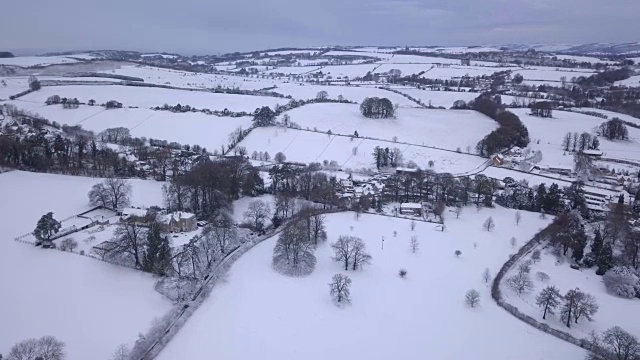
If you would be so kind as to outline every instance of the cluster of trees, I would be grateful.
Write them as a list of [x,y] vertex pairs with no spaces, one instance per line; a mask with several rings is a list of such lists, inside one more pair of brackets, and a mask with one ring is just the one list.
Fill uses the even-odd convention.
[[59,231],[61,227],[61,223],[54,218],[52,212],[48,212],[39,219],[33,232],[33,234],[36,239],[36,247],[41,245],[46,248],[53,246],[52,239]]
[[540,307],[543,312],[543,320],[548,314],[555,315],[558,308],[560,308],[560,317],[567,327],[571,327],[572,322],[576,324],[583,317],[589,321],[593,321],[593,317],[597,312],[599,307],[594,296],[588,293],[583,292],[578,288],[570,290],[563,296],[555,286],[548,286],[542,290],[536,298],[536,304]]
[[403,157],[402,152],[399,148],[395,148],[389,149],[389,147],[383,148],[376,146],[374,149],[373,156],[375,160],[377,169],[389,167],[397,167],[403,165]]
[[537,101],[539,102],[535,102],[531,105],[532,115],[549,118],[553,117],[552,116],[552,103],[548,101]]
[[350,269],[354,271],[360,269],[365,265],[371,263],[372,257],[366,250],[366,246],[364,242],[361,238],[353,236],[346,236],[344,235],[339,237],[335,243],[331,244],[334,253],[333,260],[344,265],[344,270],[347,271]]
[[597,150],[600,144],[599,140],[597,136],[593,136],[586,132],[579,134],[576,132],[572,133],[568,131],[563,138],[562,144],[564,151],[572,151],[574,152],[588,150]]
[[274,249],[272,264],[274,269],[281,273],[291,276],[304,276],[309,274],[315,269],[316,259],[314,253],[315,249],[328,238],[325,229],[324,216],[316,210],[310,207],[304,207],[298,214],[296,219],[285,226],[280,235]]
[[327,176],[326,173],[316,171],[322,168],[318,163],[304,167],[299,167],[286,164],[273,165],[269,171],[269,176],[271,180],[271,192],[278,196],[291,199],[296,198],[300,198],[317,203],[321,203],[325,206],[338,206],[336,190],[338,182],[336,178]]
[[[0,137],[0,165],[42,172],[56,172],[75,175],[104,176],[114,175],[126,177],[139,175],[133,164],[120,156],[115,150],[101,144],[92,132],[84,130],[78,125],[74,126],[62,126],[42,118],[25,113],[7,105],[4,112],[12,117],[26,128],[36,130],[27,132],[18,129],[17,131],[8,125],[3,128]],[[53,132],[50,127],[61,130]]]
[[577,84],[583,87],[599,87],[611,85],[617,81],[621,81],[629,78],[633,73],[630,69],[626,68],[619,69],[602,71],[588,77],[581,76],[576,79]]
[[41,86],[41,84],[39,80],[36,76],[32,75],[28,78],[28,82],[29,88],[31,91],[35,91],[40,90]]
[[493,206],[493,198],[498,189],[498,182],[481,174],[471,177],[455,177],[448,173],[436,173],[431,170],[419,170],[411,173],[395,174],[387,178],[381,200],[385,202],[429,202],[452,206],[457,205],[465,206],[470,204],[489,207]]
[[[40,338],[32,338],[21,341],[12,346],[5,360],[64,360],[66,356],[65,349],[65,343],[52,336],[44,336]],[[0,359],[2,359],[2,355],[0,353]]]
[[110,100],[105,103],[105,108],[108,109],[114,109],[123,108],[123,104],[115,100]]
[[584,197],[583,183],[577,182],[562,190],[556,183],[552,183],[548,188],[544,183],[530,189],[525,183],[517,183],[511,178],[505,178],[504,182],[506,186],[504,191],[497,195],[495,199],[496,203],[504,207],[537,212],[543,212],[549,214],[557,214],[572,209],[578,209],[583,216],[589,216],[589,212],[586,206],[586,201]]
[[493,131],[477,143],[476,149],[481,156],[488,156],[506,149],[516,146],[524,148],[529,144],[529,137],[528,130],[516,115],[502,108],[487,95],[481,95],[471,103],[471,108],[484,114],[495,120],[499,124],[499,128]]
[[584,256],[584,252],[588,239],[585,231],[583,218],[577,210],[565,212],[558,215],[549,227],[549,243],[557,249],[562,255],[566,256],[570,248],[571,250],[571,256],[576,262],[580,262]]
[[387,98],[367,97],[362,102],[360,106],[360,110],[363,116],[370,118],[390,118],[394,117],[396,112],[396,108],[391,101]]
[[624,122],[618,118],[614,118],[601,124],[599,128],[600,134],[609,140],[628,140],[628,131],[626,127]]
[[608,292],[611,294],[625,298],[633,298],[635,297],[640,298],[640,271],[631,267],[625,266],[616,266],[607,271],[603,277],[603,281]]
[[254,113],[244,111],[238,112],[231,111],[226,108],[222,110],[211,110],[207,108],[199,109],[195,107],[188,105],[183,105],[179,103],[173,106],[166,104],[162,106],[157,106],[152,108],[152,110],[161,111],[168,111],[176,113],[196,112],[200,112],[208,115],[212,115],[228,117],[237,117],[250,116]]
[[275,119],[277,115],[273,110],[267,106],[264,106],[254,113],[253,124],[258,127],[271,126],[275,125]]
[[170,183],[163,186],[165,207],[173,211],[189,211],[194,213],[200,218],[208,218],[220,210],[229,209],[231,201],[238,199],[240,195],[255,196],[263,191],[264,183],[257,170],[245,159],[241,157],[228,158],[212,161],[207,156],[192,166],[190,170],[174,175]]
[[113,177],[109,177],[102,182],[94,185],[88,194],[89,201],[92,205],[104,207],[115,210],[123,207],[129,205],[132,189],[131,185],[127,180]]
[[635,360],[640,359],[640,344],[636,337],[617,326],[615,326],[603,332],[602,336],[593,334],[590,342],[591,348],[586,358],[588,360]]

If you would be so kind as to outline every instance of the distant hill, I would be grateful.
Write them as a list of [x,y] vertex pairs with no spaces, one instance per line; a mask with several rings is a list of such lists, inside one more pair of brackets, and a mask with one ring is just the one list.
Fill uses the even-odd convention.
[[0,52],[0,58],[12,58],[14,57],[13,53],[9,52]]

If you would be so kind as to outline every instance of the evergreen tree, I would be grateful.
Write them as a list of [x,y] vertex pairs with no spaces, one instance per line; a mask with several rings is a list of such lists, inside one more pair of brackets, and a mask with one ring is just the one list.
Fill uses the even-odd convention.
[[611,268],[611,264],[613,260],[613,252],[610,243],[606,243],[603,247],[599,257],[598,256],[597,262],[598,268],[596,272],[597,275],[603,275]]
[[171,261],[171,250],[169,244],[168,237],[161,235],[159,224],[154,222],[151,225],[147,234],[146,251],[143,259],[142,270],[148,272],[165,276]]
[[546,187],[544,183],[543,183],[538,186],[536,196],[535,195],[534,211],[539,212],[541,211],[547,194]]
[[585,234],[583,229],[574,237],[572,244],[572,258],[577,262],[581,261],[584,255],[584,250],[586,246],[587,242],[587,238]]
[[274,122],[276,115],[268,106],[264,106],[255,112],[253,121],[256,126],[269,126],[274,125]]
[[547,213],[553,214],[557,212],[560,206],[560,202],[561,196],[560,192],[559,187],[555,182],[549,188],[548,192],[544,196],[542,203],[542,209]]
[[603,238],[599,228],[597,228],[594,232],[594,238],[593,242],[591,246],[591,253],[593,253],[593,257],[594,259],[598,259],[603,248]]
[[42,216],[37,223],[37,225],[33,233],[37,240],[36,245],[44,244],[49,245],[54,234],[58,233],[61,227],[61,223],[53,218],[53,212],[49,212]]

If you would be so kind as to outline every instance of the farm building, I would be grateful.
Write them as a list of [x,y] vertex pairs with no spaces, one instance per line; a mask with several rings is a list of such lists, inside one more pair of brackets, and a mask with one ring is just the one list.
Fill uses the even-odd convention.
[[418,203],[401,203],[400,206],[400,213],[406,215],[416,215],[418,216],[422,214],[422,205]]

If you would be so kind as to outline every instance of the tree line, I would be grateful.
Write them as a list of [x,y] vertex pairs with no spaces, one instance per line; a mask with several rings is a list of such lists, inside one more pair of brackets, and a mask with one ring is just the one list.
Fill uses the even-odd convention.
[[498,129],[493,131],[477,143],[476,149],[481,156],[489,156],[493,154],[510,148],[516,146],[524,148],[528,145],[530,141],[528,131],[526,127],[515,114],[505,110],[490,98],[488,94],[482,94],[471,103],[470,107],[475,110],[482,113],[496,121],[499,125]]

